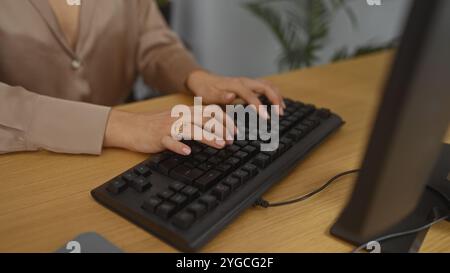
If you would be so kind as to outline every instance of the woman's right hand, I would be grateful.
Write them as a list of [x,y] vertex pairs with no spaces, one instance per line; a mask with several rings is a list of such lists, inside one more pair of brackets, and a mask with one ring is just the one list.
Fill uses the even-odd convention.
[[[117,110],[111,110],[105,133],[104,143],[103,147],[111,147],[122,148],[137,152],[148,153],[157,153],[167,149],[182,155],[188,155],[192,153],[190,147],[179,140],[173,137],[171,133],[173,124],[177,121],[177,118],[173,118],[170,111],[158,113],[134,113]],[[198,133],[202,133],[202,136],[208,136],[210,140],[204,137],[200,142],[221,150],[228,144],[233,143],[230,140],[226,141],[224,135],[228,139],[236,134],[236,129],[232,120],[226,114],[222,112],[227,122],[234,125],[228,127],[233,129],[228,132],[224,121],[221,122],[222,127],[216,128],[215,132],[222,130],[222,134],[213,133],[205,129],[203,126],[207,119],[202,118],[196,119],[192,116],[191,132],[182,132],[183,139],[191,139],[195,130]],[[194,120],[200,120],[200,124],[195,124]],[[191,113],[194,113],[193,108],[191,108]]]

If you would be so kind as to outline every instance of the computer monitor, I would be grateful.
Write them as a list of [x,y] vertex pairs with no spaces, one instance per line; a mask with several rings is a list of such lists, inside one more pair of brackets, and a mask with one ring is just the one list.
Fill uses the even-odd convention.
[[[349,202],[332,228],[331,233],[358,246],[384,235],[416,228],[428,222],[439,214],[449,213],[450,181],[447,180],[450,169],[449,148],[444,149],[441,156],[442,142],[450,121],[450,30],[450,0],[415,0],[412,5],[411,11],[385,90],[360,174]],[[382,243],[382,252],[410,252],[417,251],[425,235],[425,233],[403,237]],[[436,163],[439,157],[441,162]]]

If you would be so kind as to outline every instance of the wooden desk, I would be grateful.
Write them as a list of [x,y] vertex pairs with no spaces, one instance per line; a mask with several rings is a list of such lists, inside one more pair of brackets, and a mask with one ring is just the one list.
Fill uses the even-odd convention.
[[[90,195],[90,190],[145,159],[146,155],[120,150],[108,149],[101,157],[61,155],[46,152],[26,153],[0,156],[0,252],[52,252],[80,233],[91,231],[96,231],[127,252],[174,252],[174,249],[95,202]],[[316,150],[287,178],[269,191],[265,196],[269,200],[281,200],[308,192],[316,188],[337,173],[357,167],[363,154],[382,86],[383,80],[391,59],[391,53],[384,53],[359,59],[270,77],[286,97],[301,100],[332,109],[347,121],[346,125]],[[315,197],[305,202],[286,207],[265,209],[250,208],[204,248],[205,252],[345,252],[352,250],[351,246],[330,236],[328,231],[345,203],[355,177],[345,178]],[[442,223],[433,227],[426,239],[422,251],[429,252],[450,252],[450,223]],[[178,103],[192,103],[192,99],[180,94],[120,107],[132,111],[139,111],[167,109]],[[450,135],[445,139],[450,142]]]

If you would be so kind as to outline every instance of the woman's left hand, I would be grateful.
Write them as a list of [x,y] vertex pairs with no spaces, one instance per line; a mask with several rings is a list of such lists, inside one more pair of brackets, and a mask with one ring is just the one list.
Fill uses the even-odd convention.
[[[254,105],[258,109],[262,104],[258,97],[262,95],[266,96],[272,104],[279,106],[279,115],[283,115],[286,106],[278,89],[270,83],[266,81],[240,77],[238,78],[218,76],[198,69],[190,74],[187,81],[187,86],[194,94],[196,96],[202,97],[205,104],[230,104],[238,97],[242,99],[251,105]],[[268,113],[262,109],[259,113],[259,115],[267,119],[268,117]]]

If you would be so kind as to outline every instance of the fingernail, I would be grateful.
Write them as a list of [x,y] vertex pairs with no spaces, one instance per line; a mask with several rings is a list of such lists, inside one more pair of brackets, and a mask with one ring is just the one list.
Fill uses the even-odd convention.
[[226,142],[225,144],[225,141],[221,140],[217,140],[216,143],[216,144],[220,146],[225,146]]
[[280,108],[280,112],[281,116],[284,116],[284,109],[282,108]]
[[225,98],[226,100],[230,100],[235,98],[235,95],[232,93],[227,93],[225,96]]
[[263,118],[267,120],[271,118],[270,117],[266,109],[264,108],[261,109],[261,114]]
[[190,155],[191,153],[191,149],[186,147],[185,146],[182,150],[185,155]]
[[233,143],[234,138],[232,134],[227,133],[226,143],[229,145]]

